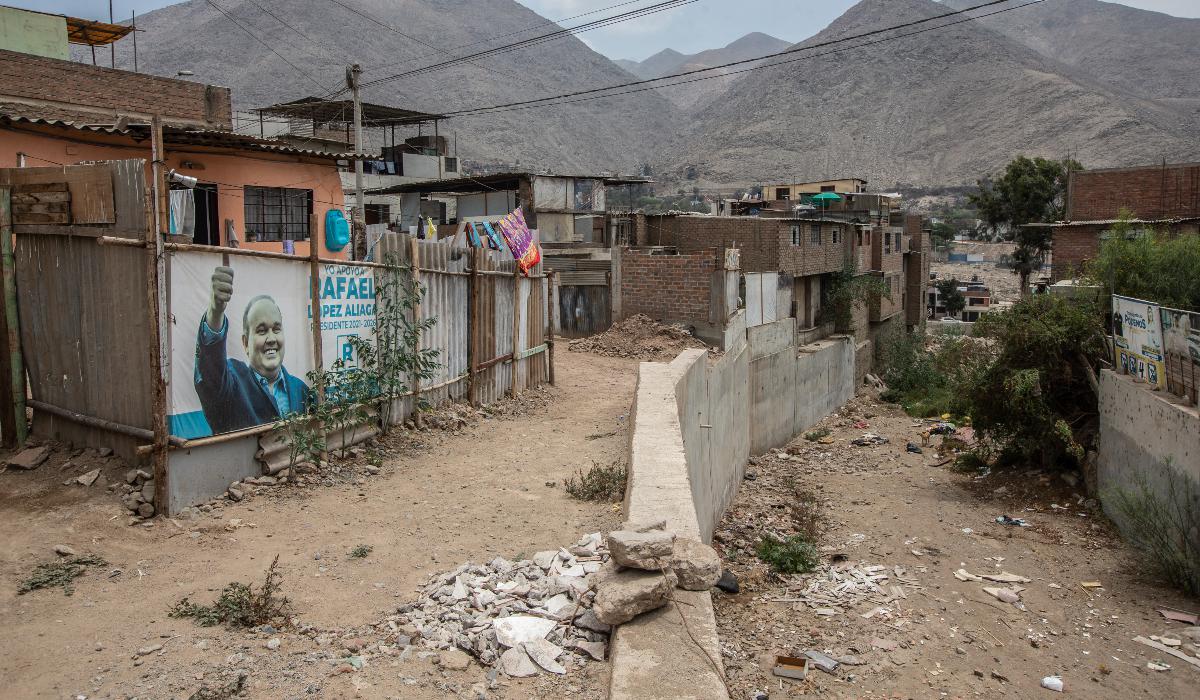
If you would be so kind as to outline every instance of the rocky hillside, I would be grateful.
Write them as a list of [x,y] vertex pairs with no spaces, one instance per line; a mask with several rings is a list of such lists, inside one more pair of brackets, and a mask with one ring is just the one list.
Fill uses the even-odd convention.
[[[343,85],[345,66],[358,61],[364,66],[363,83],[392,74],[550,31],[545,19],[513,0],[472,0],[469,4],[439,0],[339,0],[395,29],[389,29],[334,3],[315,0],[220,0],[217,4],[284,57],[277,55],[203,0],[192,0],[139,16],[138,48],[140,70],[173,77],[178,70],[193,70],[195,80],[232,87],[236,109],[246,109],[324,92]],[[557,107],[454,119],[443,124],[443,134],[456,133],[460,156],[474,160],[519,163],[522,168],[549,167],[559,172],[635,171],[682,118],[673,104],[659,95],[649,94]],[[629,75],[573,36],[464,65],[364,89],[364,100],[430,112],[441,112],[559,94],[586,87],[628,81]],[[132,69],[132,41],[119,43],[118,66]],[[489,38],[539,26],[536,30],[481,44]]]
[[[998,32],[1040,54],[1076,68],[1101,81],[1136,95],[1159,100],[1200,99],[1200,19],[1186,19],[1098,0],[1056,0],[981,20],[980,25]],[[957,9],[978,4],[978,0],[944,0],[944,4]]]
[[[670,74],[721,65],[731,62],[750,59],[780,51],[789,47],[789,42],[758,32],[752,32],[721,48],[712,49],[689,55],[668,48],[641,62],[621,60],[615,62],[638,77],[644,79],[655,78]],[[659,92],[682,107],[687,108],[724,91],[728,86],[728,79],[716,79],[674,88],[666,88]]]
[[[1062,157],[1068,152],[1089,167],[1200,158],[1200,145],[1193,119],[1157,101],[1129,94],[976,23],[971,23],[747,73],[731,83],[727,91],[696,108],[689,126],[663,149],[659,171],[700,186],[751,184],[757,182],[853,175],[867,178],[873,187],[969,183],[1000,168],[1016,154]],[[864,0],[802,46],[946,12],[945,7],[930,0]]]

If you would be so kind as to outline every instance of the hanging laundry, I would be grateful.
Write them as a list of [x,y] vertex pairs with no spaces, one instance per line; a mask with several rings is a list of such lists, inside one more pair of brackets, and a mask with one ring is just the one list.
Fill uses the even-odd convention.
[[485,221],[481,223],[486,235],[489,247],[494,250],[502,250],[503,245],[499,235],[492,226],[490,222]]
[[521,208],[518,207],[498,223],[500,231],[520,270],[524,275],[528,276],[530,270],[536,266],[541,260],[540,252],[536,243],[533,239],[533,234],[527,225]]
[[482,247],[479,234],[475,224],[472,222],[467,222],[465,230],[467,241],[467,245],[473,248],[477,248]]
[[426,238],[430,240],[436,240],[438,235],[438,230],[431,217],[426,219]]

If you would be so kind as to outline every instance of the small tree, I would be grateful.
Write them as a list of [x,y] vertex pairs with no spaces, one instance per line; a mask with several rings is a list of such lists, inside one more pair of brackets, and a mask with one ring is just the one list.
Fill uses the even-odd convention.
[[1103,288],[1108,295],[1112,293],[1146,299],[1171,307],[1200,310],[1200,235],[1167,235],[1150,230],[1136,232],[1130,223],[1131,213],[1122,209],[1119,221],[1109,230],[1096,258],[1085,265],[1084,277]]
[[963,294],[958,290],[959,282],[955,277],[947,280],[937,280],[935,284],[948,315],[957,318],[966,305],[966,300]]
[[830,275],[828,291],[822,310],[823,319],[834,323],[835,331],[839,333],[852,333],[854,329],[853,315],[854,307],[880,297],[891,299],[890,287],[884,279],[870,274],[857,274],[853,259],[847,257],[841,270]]
[[1017,244],[1013,255],[1014,269],[1019,276],[1022,295],[1028,294],[1029,278],[1033,271],[1041,267],[1050,248],[1051,232],[1049,228],[1040,227],[1030,228],[1026,224],[1051,222],[1063,219],[1066,188],[1069,172],[1083,169],[1080,164],[1070,158],[1060,161],[1019,156],[1006,166],[1004,174],[996,180],[984,179],[978,181],[978,191],[969,195],[969,201],[977,207],[980,218],[991,232]]

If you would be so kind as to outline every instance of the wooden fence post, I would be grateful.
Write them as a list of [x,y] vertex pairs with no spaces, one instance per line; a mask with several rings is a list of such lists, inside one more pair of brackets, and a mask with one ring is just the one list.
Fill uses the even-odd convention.
[[[413,287],[416,297],[412,313],[414,323],[420,323],[422,314],[420,271],[419,261],[420,257],[420,249],[418,239],[414,237],[409,239],[409,249]],[[422,425],[422,419],[419,406],[420,402],[421,382],[419,367],[414,365],[411,378],[412,386],[412,402],[414,423],[419,429]],[[422,348],[421,337],[418,333],[414,349],[414,363],[419,358]]]
[[479,337],[480,332],[479,325],[481,286],[481,277],[480,270],[482,262],[482,249],[471,249],[471,268],[468,280],[468,307],[467,330],[468,335],[467,350],[468,378],[468,393],[470,405],[478,406],[478,391]]
[[4,302],[3,312],[0,316],[0,329],[3,333],[2,345],[3,367],[0,367],[0,433],[5,447],[23,446],[27,437],[28,427],[26,419],[25,394],[26,390],[18,313],[12,226],[11,188],[0,188],[0,249],[2,253],[2,266]]
[[151,367],[155,377],[152,423],[154,436],[152,462],[155,485],[155,509],[158,514],[169,515],[168,460],[167,391],[169,379],[169,370],[166,331],[165,255],[162,236],[167,230],[165,223],[167,219],[164,170],[165,160],[161,116],[153,115],[151,126],[152,166],[152,215],[150,224],[147,228],[147,291],[151,320]]
[[543,301],[546,306],[547,324],[545,334],[547,349],[548,380],[551,385],[555,384],[554,354],[555,346],[555,333],[554,314],[557,304],[557,271],[551,270],[547,276],[547,292]]
[[519,343],[520,309],[520,291],[521,273],[519,264],[514,258],[514,265],[513,282],[514,286],[513,301],[513,311],[512,330],[513,334],[512,349],[512,363],[510,389],[510,397],[516,398],[518,391]]

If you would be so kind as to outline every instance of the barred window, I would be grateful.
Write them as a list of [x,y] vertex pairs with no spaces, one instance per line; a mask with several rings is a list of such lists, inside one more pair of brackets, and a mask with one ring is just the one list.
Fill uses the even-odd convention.
[[801,225],[791,225],[791,244],[794,246],[799,246],[801,243]]
[[841,230],[840,227],[834,226],[832,234],[832,243],[837,244],[840,242],[840,234]]
[[810,234],[810,243],[817,244],[819,245],[821,242],[821,229],[819,224],[812,224]]
[[247,236],[253,236],[259,241],[307,241],[311,234],[309,228],[313,202],[313,192],[309,190],[244,186],[244,199],[245,231]]

